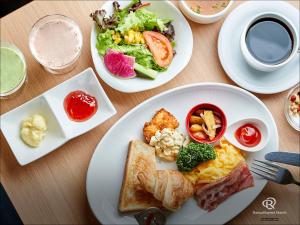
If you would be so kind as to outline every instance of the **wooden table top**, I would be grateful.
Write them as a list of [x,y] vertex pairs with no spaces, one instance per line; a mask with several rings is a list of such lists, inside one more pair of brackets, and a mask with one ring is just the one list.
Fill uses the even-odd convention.
[[[96,146],[107,131],[123,114],[150,97],[169,89],[186,84],[209,81],[234,84],[226,75],[219,61],[217,51],[217,38],[223,20],[210,25],[201,25],[189,21],[194,34],[194,46],[193,55],[187,67],[174,79],[168,83],[156,89],[134,94],[124,94],[112,89],[99,79],[107,94],[117,110],[117,115],[96,128],[79,137],[72,140],[50,154],[22,168],[16,161],[2,133],[0,138],[1,144],[1,181],[22,220],[26,224],[98,224],[89,207],[85,190],[87,168]],[[16,44],[24,54],[28,65],[28,83],[26,88],[19,97],[8,100],[1,100],[1,114],[6,112],[41,94],[45,91],[68,79],[88,67],[93,67],[90,49],[90,35],[92,23],[89,14],[100,7],[103,2],[99,1],[35,1],[1,18],[1,40],[5,40]],[[72,72],[66,75],[57,76],[46,73],[34,59],[29,50],[28,43],[28,38],[31,27],[38,19],[48,14],[63,14],[72,18],[79,24],[84,36],[83,50],[77,66]],[[232,220],[229,224],[269,224],[263,221],[266,216],[260,215],[253,215],[253,211],[265,210],[260,203],[269,196],[275,197],[277,201],[276,210],[284,211],[288,214],[272,216],[279,219],[273,224],[299,224],[300,201],[296,201],[300,190],[296,185],[281,186],[273,183],[269,183],[256,200],[238,216]],[[272,113],[277,125],[280,139],[280,150],[299,152],[299,134],[289,126],[284,116],[283,105],[287,92],[271,95],[256,95],[265,103]],[[299,169],[289,167],[294,174],[299,180]],[[299,9],[299,1],[291,1],[293,5]],[[242,2],[235,2],[235,7]]]

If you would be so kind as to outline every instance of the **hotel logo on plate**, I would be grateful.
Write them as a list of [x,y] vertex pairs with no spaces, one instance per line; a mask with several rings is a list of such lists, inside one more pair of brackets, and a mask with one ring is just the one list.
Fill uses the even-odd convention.
[[274,209],[277,202],[275,198],[273,197],[269,197],[262,201],[262,206],[268,210],[259,211],[255,211],[255,209],[252,213],[255,215],[259,215],[259,217],[258,217],[260,221],[269,221],[267,222],[279,221],[280,219],[279,215],[286,215],[288,214],[287,211],[282,211]]
[[269,210],[275,209],[276,201],[276,199],[272,197],[268,197],[268,198],[263,201],[262,200],[262,205]]

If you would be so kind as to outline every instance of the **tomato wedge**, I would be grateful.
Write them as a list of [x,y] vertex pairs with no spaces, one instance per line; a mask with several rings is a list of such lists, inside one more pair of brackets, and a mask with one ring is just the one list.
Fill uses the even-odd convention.
[[147,7],[145,6],[150,6],[152,4],[148,2],[144,3],[142,3],[142,5],[138,8]]
[[130,8],[134,11],[135,11],[144,7],[150,6],[152,4],[147,2],[146,3],[142,3],[137,6],[135,6],[132,8]]
[[143,31],[143,36],[145,40],[148,47],[153,55],[155,61],[160,67],[164,67],[164,68],[168,67],[171,63],[173,58],[173,49],[170,42],[165,36],[158,32],[150,31]]

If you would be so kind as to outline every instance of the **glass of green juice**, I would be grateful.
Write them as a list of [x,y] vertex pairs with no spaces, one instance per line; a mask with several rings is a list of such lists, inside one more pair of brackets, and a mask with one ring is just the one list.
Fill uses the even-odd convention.
[[24,56],[20,50],[14,45],[8,42],[1,41],[0,56],[0,61],[1,65],[0,70],[0,98],[3,99],[10,97],[14,95],[20,91],[26,82],[27,80],[26,68],[26,64]]

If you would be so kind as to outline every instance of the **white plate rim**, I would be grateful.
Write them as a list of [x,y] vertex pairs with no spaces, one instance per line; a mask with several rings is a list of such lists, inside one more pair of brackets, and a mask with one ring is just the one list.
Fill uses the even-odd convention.
[[[219,87],[228,88],[236,92],[241,92],[254,100],[264,108],[268,114],[272,121],[272,124],[275,129],[276,137],[272,137],[275,139],[275,145],[276,147],[274,151],[278,151],[279,147],[279,140],[278,129],[271,112],[263,102],[257,97],[253,94],[239,87],[234,86],[229,84],[222,83],[206,82],[201,83],[189,84],[188,85],[180,86],[166,91],[154,96],[139,104],[132,109],[121,117],[107,132],[102,138],[96,147],[94,152],[92,156],[88,167],[86,181],[86,188],[87,198],[91,209],[94,215],[100,223],[105,224],[110,224],[110,223],[102,220],[97,214],[91,204],[91,197],[89,194],[89,180],[91,179],[89,175],[91,170],[91,166],[94,159],[94,156],[99,149],[102,144],[110,135],[118,124],[125,120],[132,114],[141,107],[148,104],[149,102],[154,101],[159,98],[163,96],[182,89],[186,89],[195,87],[210,86],[214,86]],[[219,224],[224,224],[235,217],[239,214],[253,202],[262,191],[267,183],[267,180],[262,180],[263,184],[261,186],[260,191],[259,189],[252,200],[237,212],[230,218]]]
[[[182,22],[184,22],[185,26],[189,33],[191,38],[189,38],[188,42],[190,43],[191,47],[187,55],[184,59],[182,59],[184,62],[182,66],[177,70],[178,71],[164,81],[147,87],[140,86],[133,89],[134,88],[126,87],[127,86],[117,84],[109,78],[106,77],[101,75],[103,71],[99,65],[98,63],[94,63],[98,60],[99,56],[101,58],[98,54],[98,52],[95,46],[93,45],[95,37],[95,27],[96,27],[95,23],[93,23],[90,36],[90,45],[92,60],[97,73],[98,73],[99,77],[108,85],[114,89],[121,92],[128,93],[135,93],[153,89],[163,85],[169,82],[182,72],[184,69],[188,64],[192,56],[193,50],[193,33],[191,28],[188,22],[179,9],[169,1],[167,0],[163,0],[163,1],[176,11],[181,18]],[[111,4],[112,0],[109,0],[102,5],[101,8],[104,8],[105,3],[106,4]]]
[[[249,87],[245,82],[240,81],[240,80],[235,78],[235,77],[236,76],[231,74],[232,70],[228,68],[227,63],[226,65],[224,54],[221,47],[223,40],[223,35],[225,28],[225,27],[230,21],[236,12],[242,8],[246,7],[249,5],[256,4],[256,2],[250,1],[243,3],[232,10],[223,23],[218,36],[218,54],[220,62],[227,76],[234,82],[241,87],[245,89],[254,93],[263,94],[274,94],[282,92],[287,90],[291,88],[296,85],[299,81],[299,80],[288,86],[283,86],[280,88],[274,89],[267,89],[266,87],[265,91],[259,90],[257,90],[254,88]],[[286,2],[278,1],[275,3],[283,4],[287,4],[293,7],[293,6]],[[297,57],[297,55],[294,56]]]

